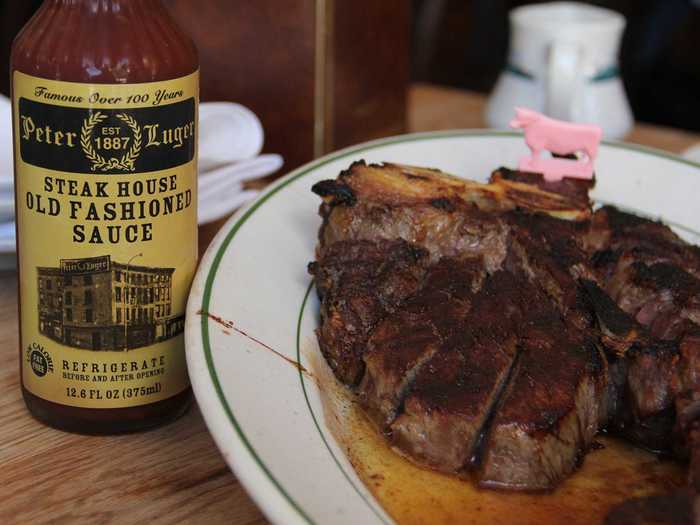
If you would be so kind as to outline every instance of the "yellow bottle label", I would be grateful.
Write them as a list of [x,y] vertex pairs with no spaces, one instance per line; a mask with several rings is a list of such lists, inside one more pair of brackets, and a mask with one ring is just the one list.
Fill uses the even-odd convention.
[[65,405],[90,408],[117,408],[148,404],[174,396],[188,387],[183,334],[186,300],[197,263],[197,192],[198,72],[172,81],[122,85],[77,83],[53,81],[15,72],[13,78],[13,104],[16,207],[20,280],[22,375],[25,387],[36,396]]

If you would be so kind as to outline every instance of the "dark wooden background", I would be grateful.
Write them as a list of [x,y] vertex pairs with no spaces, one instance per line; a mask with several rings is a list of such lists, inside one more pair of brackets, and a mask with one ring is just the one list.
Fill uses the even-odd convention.
[[[409,3],[405,0],[360,1],[324,0],[326,16],[317,21],[316,0],[267,0],[243,1],[219,0],[163,0],[177,21],[191,35],[199,50],[202,100],[227,100],[241,103],[253,110],[261,119],[266,135],[265,151],[279,153],[285,158],[285,171],[295,167],[321,154],[365,140],[402,133],[406,128],[406,90],[409,72]],[[40,0],[0,0],[0,69],[9,70],[8,57],[13,37],[40,4]],[[0,75],[0,92],[9,93],[9,75]],[[323,46],[318,45],[317,22],[323,29]],[[322,71],[323,87],[317,85],[316,71]],[[323,93],[322,111],[318,111],[317,100],[319,93]],[[317,61],[317,51],[321,46],[326,60]],[[315,128],[320,121],[326,130],[319,135]]]
[[[491,89],[506,58],[508,35],[507,12],[532,0],[327,0],[335,7],[333,18],[334,33],[329,54],[336,67],[331,85],[333,110],[326,150],[374,137],[403,130],[404,86],[408,79],[458,87],[486,93]],[[181,23],[191,32],[202,52],[203,99],[239,100],[262,116],[270,141],[265,149],[283,152],[290,168],[312,156],[313,100],[314,0],[259,0],[241,3],[228,0],[165,0]],[[700,131],[700,33],[700,2],[696,0],[595,0],[587,2],[618,10],[629,19],[621,54],[622,75],[637,120]],[[37,0],[0,0],[0,68],[7,70],[7,58],[13,36],[41,2]],[[8,76],[0,76],[0,91],[8,92]]]

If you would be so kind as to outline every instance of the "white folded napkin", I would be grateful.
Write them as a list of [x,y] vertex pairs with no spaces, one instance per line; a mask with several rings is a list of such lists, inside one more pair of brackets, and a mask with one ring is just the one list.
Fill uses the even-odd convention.
[[227,192],[223,192],[212,198],[207,200],[206,205],[200,205],[198,209],[198,220],[199,224],[204,224],[218,220],[225,217],[230,214],[232,210],[237,208],[256,197],[259,192],[255,190],[244,190],[241,184],[232,188]]
[[238,186],[247,181],[256,179],[278,171],[282,166],[283,162],[282,157],[276,154],[265,154],[260,156],[224,166],[214,170],[204,173],[200,173],[198,181],[199,198],[200,202],[205,202],[210,198],[220,193],[228,190],[228,188],[238,185]]
[[198,194],[199,198],[198,217],[199,224],[203,224],[223,218],[234,209],[256,196],[259,191],[251,190],[243,190],[243,183],[252,180],[274,173],[282,167],[283,161],[282,157],[276,154],[265,154],[254,158],[240,161],[199,175]]
[[200,104],[199,115],[200,128],[199,145],[199,169],[200,173],[239,161],[252,158],[259,154],[263,146],[264,134],[261,122],[255,114],[245,107],[239,104],[227,102],[209,102]]

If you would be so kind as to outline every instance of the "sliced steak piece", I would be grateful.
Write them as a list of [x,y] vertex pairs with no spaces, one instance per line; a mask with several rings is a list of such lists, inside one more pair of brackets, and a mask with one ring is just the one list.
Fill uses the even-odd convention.
[[[605,283],[605,290],[624,313],[618,312],[617,339],[613,342],[620,346],[625,356],[624,362],[614,365],[625,369],[625,387],[619,391],[619,408],[612,424],[612,429],[638,444],[654,450],[687,455],[683,428],[696,410],[693,399],[700,386],[700,339],[696,336],[700,319],[700,249],[687,244],[665,225],[629,214],[606,206],[595,213],[586,243],[594,250],[591,264]],[[611,339],[604,329],[604,343],[610,343]],[[601,312],[602,300],[598,300],[597,313]],[[625,322],[630,329],[623,335]],[[601,328],[605,328],[605,322],[600,322]]]
[[598,282],[598,275],[590,269],[589,254],[583,249],[580,237],[586,233],[589,223],[563,220],[543,214],[524,214],[510,211],[505,217],[510,227],[517,231],[516,240],[526,241],[533,246],[540,245],[540,251],[544,250],[552,260],[553,264],[565,271],[574,279],[585,278]]
[[463,342],[448,350],[443,349],[421,368],[404,403],[403,412],[391,425],[392,442],[420,462],[439,470],[451,473],[461,473],[473,463],[476,446],[493,407],[506,381],[516,354],[516,337],[512,336],[506,340],[495,340],[492,345],[485,340],[477,342]]
[[463,331],[463,323],[470,309],[473,294],[480,286],[486,275],[481,260],[444,258],[429,269],[421,289],[395,312],[387,317],[376,327],[368,341],[364,360],[366,372],[359,389],[360,400],[374,421],[382,428],[391,423],[408,387],[419,368],[453,336]]
[[605,419],[608,405],[606,398],[607,368],[603,355],[591,339],[572,340],[557,317],[553,315],[548,319],[541,319],[532,323],[522,335],[520,352],[513,376],[497,408],[492,425],[484,442],[478,480],[483,487],[522,490],[548,490],[554,488],[575,469]]
[[569,222],[541,215],[526,215],[515,213],[508,213],[506,218],[511,230],[511,250],[516,257],[512,261],[517,267],[522,268],[527,276],[535,285],[543,288],[549,298],[553,301],[565,322],[575,331],[589,330],[593,322],[589,306],[584,299],[585,295],[578,284],[578,278],[597,279],[588,267],[588,258],[576,243],[577,234],[581,231],[581,227]]
[[645,329],[638,324],[630,315],[625,312],[594,282],[586,279],[581,279],[580,283],[596,317],[601,342],[607,358],[609,367],[609,378],[607,391],[609,427],[620,433],[627,432],[636,435],[637,442],[646,443],[648,449],[652,438],[646,439],[638,421],[629,414],[628,374],[629,362],[628,358],[635,349],[646,348],[650,343],[650,339]]
[[611,207],[606,207],[596,212],[591,226],[595,248],[600,250],[593,255],[592,262],[605,282],[605,290],[618,305],[641,325],[647,328],[651,337],[671,341],[680,341],[686,332],[693,331],[700,321],[700,250],[696,247],[688,245],[665,225],[622,212]]
[[686,243],[667,226],[660,222],[654,221],[621,211],[611,206],[605,206],[594,214],[589,231],[582,239],[589,253],[607,250],[633,253],[635,260],[649,264],[657,262],[666,262],[680,267],[700,278],[700,248]]
[[605,525],[660,525],[669,524],[690,525],[700,523],[700,391],[697,387],[697,360],[700,355],[698,348],[700,341],[700,333],[689,331],[680,344],[680,363],[677,375],[678,387],[685,390],[675,398],[676,419],[674,433],[677,440],[675,452],[678,458],[690,459],[688,474],[688,488],[675,491],[671,494],[646,498],[632,499],[613,507],[606,518]]
[[627,355],[627,380],[629,396],[631,403],[630,407],[636,417],[641,420],[653,415],[672,408],[676,394],[676,381],[680,355],[678,347],[675,342],[652,340],[648,347],[640,348],[633,348]]
[[674,431],[674,442],[676,455],[682,458],[691,457],[690,478],[691,484],[700,495],[700,327],[694,326],[688,329],[678,344],[679,348],[680,358],[674,385],[678,394],[675,400],[675,407],[676,417]]
[[386,430],[396,416],[408,388],[413,381],[418,370],[434,355],[438,352],[443,341],[427,312],[417,314],[409,311],[401,311],[384,320],[376,329],[371,337],[364,357],[365,373],[358,390],[359,399],[370,417],[380,429]]
[[346,241],[335,243],[325,248],[318,261],[309,266],[321,298],[320,321],[318,338],[321,350],[337,377],[344,383],[354,385],[361,379],[364,369],[362,358],[370,332],[385,315],[393,311],[407,297],[414,294],[421,284],[427,259],[427,251],[400,240],[396,241]]
[[649,327],[651,334],[656,337],[670,340],[678,338],[682,333],[686,320],[696,323],[700,323],[700,280],[693,275],[678,266],[662,262],[649,265],[638,262],[632,265],[634,272],[632,284],[649,292],[650,296],[645,303],[636,313],[636,319],[642,324]]
[[693,487],[696,492],[700,495],[700,391],[687,391],[678,395],[675,400],[675,408],[676,412],[675,425],[673,429],[674,436],[673,453],[676,458],[687,461],[691,460],[688,474],[689,486]]
[[695,501],[697,516],[700,520],[700,418],[696,418],[693,422],[688,424],[684,430],[685,436],[685,441],[688,448],[688,454],[690,461],[688,476],[688,484],[693,493]]
[[643,348],[634,348],[628,352],[625,359],[626,375],[626,384],[620,395],[620,408],[611,424],[611,430],[636,444],[652,451],[669,453],[674,449],[675,399],[678,392],[676,388],[676,369],[679,359],[677,343],[652,339],[649,345]]
[[689,333],[684,345],[673,341],[660,340],[650,336],[647,330],[619,307],[601,290],[593,282],[581,280],[596,313],[602,341],[606,348],[611,365],[610,397],[612,401],[610,430],[641,446],[654,451],[669,453],[675,450],[680,452],[684,446],[678,442],[682,432],[673,429],[678,426],[677,417],[678,396],[685,391],[697,390],[700,373],[700,338],[695,338]]
[[684,331],[684,335],[679,340],[678,344],[680,355],[680,360],[677,372],[677,382],[676,389],[680,392],[697,392],[700,397],[700,325],[688,325]]
[[[651,339],[647,346],[634,347],[626,353],[627,382],[626,395],[628,403],[627,410],[627,417],[633,417],[640,421],[658,414],[668,414],[668,420],[664,429],[658,429],[659,439],[670,448],[674,439],[682,439],[686,429],[696,421],[700,421],[700,327],[691,324],[678,341],[670,341]],[[677,429],[671,432],[673,425]]]
[[649,264],[639,261],[630,253],[625,253],[618,258],[614,269],[610,270],[606,290],[622,309],[634,317],[639,323],[648,328],[652,336],[668,340],[674,340],[681,336],[686,326],[686,320],[696,324],[700,322],[700,279],[678,266],[665,262],[656,262]]
[[622,212],[611,207],[606,207],[596,212],[586,242],[597,251],[592,258],[593,265],[605,282],[605,289],[622,309],[631,315],[642,325],[648,327],[652,336],[668,340],[676,340],[681,337],[688,321],[696,324],[700,323],[700,249],[687,244],[665,225]]
[[[392,442],[420,462],[442,471],[459,473],[470,466],[479,439],[515,360],[518,329],[523,316],[519,306],[524,302],[522,281],[510,273],[501,271],[488,278],[472,302],[472,308],[460,331],[455,333],[428,362],[421,367],[408,391],[401,414],[391,425]],[[509,301],[505,304],[502,297],[508,297]]]
[[640,326],[632,317],[621,309],[604,290],[599,287],[596,283],[587,279],[581,279],[580,283],[595,314],[598,327],[601,333],[601,340],[610,360],[616,360],[624,357],[633,346],[644,347],[649,344],[649,337],[645,329]]

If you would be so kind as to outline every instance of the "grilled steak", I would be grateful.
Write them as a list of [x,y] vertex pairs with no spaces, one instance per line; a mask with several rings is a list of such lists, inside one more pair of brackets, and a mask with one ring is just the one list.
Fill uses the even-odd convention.
[[524,334],[524,341],[515,372],[499,405],[486,441],[479,478],[481,485],[489,487],[532,490],[551,489],[575,469],[581,456],[587,449],[605,418],[606,407],[605,388],[607,378],[604,360],[593,343],[583,344],[569,340],[564,329],[553,319],[543,319]]
[[625,312],[629,313],[641,324],[648,327],[652,336],[668,340],[676,340],[694,325],[700,323],[700,250],[696,247],[687,245],[666,226],[622,212],[607,206],[595,213],[588,239],[589,244],[598,250],[593,257],[595,268],[604,279],[606,290]]
[[671,435],[674,419],[673,406],[678,384],[675,377],[678,358],[678,349],[674,343],[655,339],[628,314],[621,309],[608,295],[593,282],[582,279],[582,285],[597,319],[601,343],[606,350],[611,372],[611,380],[608,385],[612,404],[609,408],[611,419],[609,429],[649,449],[657,451],[669,451],[672,447]]
[[621,352],[626,370],[626,386],[620,393],[620,410],[612,425],[626,437],[650,449],[687,455],[688,449],[682,432],[674,429],[688,408],[683,402],[700,390],[699,373],[700,340],[697,336],[700,330],[697,324],[700,319],[700,253],[697,248],[686,244],[665,225],[629,214],[607,206],[594,214],[589,232],[584,238],[592,252],[592,267],[598,273],[611,300],[619,306],[617,331],[623,333],[627,329],[627,348]]
[[360,388],[360,396],[370,413],[382,428],[391,423],[408,387],[418,370],[441,346],[448,339],[463,330],[464,320],[471,307],[471,298],[474,289],[479,287],[485,273],[480,260],[463,260],[443,258],[427,271],[422,288],[391,315],[386,317],[374,330],[367,344],[364,359],[366,372]]
[[400,239],[417,244],[430,252],[432,263],[444,256],[463,256],[483,257],[486,268],[491,271],[498,269],[506,254],[507,226],[493,211],[505,211],[523,207],[536,211],[546,211],[556,217],[581,219],[590,216],[590,209],[580,207],[576,200],[554,193],[549,193],[527,184],[502,180],[487,185],[463,180],[443,174],[437,171],[398,165],[369,166],[359,161],[345,171],[334,181],[323,181],[315,184],[313,190],[325,199],[319,212],[324,219],[319,235],[320,247],[329,246],[340,240],[355,240]]
[[[388,439],[414,461],[448,473],[474,477],[482,486],[521,490],[552,490],[577,467],[598,431],[605,427],[645,447],[690,457],[692,466],[700,463],[700,376],[700,250],[685,243],[666,226],[606,206],[592,215],[587,193],[593,183],[570,180],[548,184],[538,175],[498,169],[487,184],[466,181],[432,170],[396,165],[368,165],[359,161],[334,180],[317,183],[312,189],[323,198],[317,260],[311,266],[321,300],[320,347],[338,378],[356,389],[362,405]],[[630,512],[648,512],[648,500],[619,508],[609,523],[624,523]],[[700,475],[691,472],[691,500]]]
[[319,334],[321,349],[329,364],[341,381],[350,384],[358,383],[364,369],[362,358],[371,329],[388,313],[394,310],[402,300],[413,294],[420,284],[425,268],[426,251],[400,240],[338,242],[321,251],[318,262],[311,265],[319,295],[322,299]]
[[512,274],[501,271],[486,279],[478,293],[474,297],[469,315],[463,318],[458,328],[446,337],[443,344],[420,369],[409,387],[401,413],[391,425],[392,440],[412,457],[439,470],[458,473],[472,466],[476,446],[510,371],[516,355],[517,327],[520,322],[521,308],[511,304],[503,304],[502,297],[518,290]]

